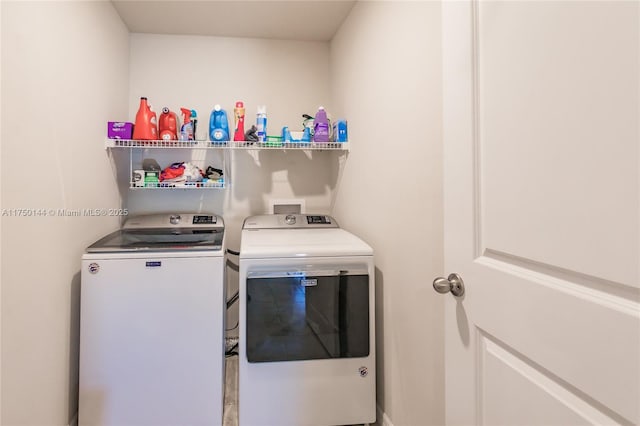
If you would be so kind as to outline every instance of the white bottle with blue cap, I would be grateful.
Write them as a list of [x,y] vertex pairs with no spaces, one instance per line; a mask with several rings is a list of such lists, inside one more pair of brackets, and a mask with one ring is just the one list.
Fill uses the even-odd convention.
[[256,134],[259,142],[265,142],[267,133],[267,114],[265,104],[257,107],[257,119],[256,124],[257,130]]

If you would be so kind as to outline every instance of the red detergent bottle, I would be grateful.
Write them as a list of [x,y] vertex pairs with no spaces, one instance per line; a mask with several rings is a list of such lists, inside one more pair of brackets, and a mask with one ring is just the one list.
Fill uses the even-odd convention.
[[146,97],[141,97],[139,109],[136,115],[135,124],[133,134],[133,139],[140,140],[158,140],[158,134],[156,113],[151,110]]
[[175,113],[171,112],[168,107],[164,107],[160,116],[159,121],[159,135],[161,140],[177,140],[177,119]]

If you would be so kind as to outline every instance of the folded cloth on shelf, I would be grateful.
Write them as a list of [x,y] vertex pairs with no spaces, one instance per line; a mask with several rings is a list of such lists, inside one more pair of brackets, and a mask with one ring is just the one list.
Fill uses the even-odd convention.
[[200,168],[191,163],[187,162],[184,165],[184,172],[183,174],[186,178],[186,180],[192,182],[201,181],[203,177],[203,174]]
[[184,176],[178,176],[178,177],[166,179],[163,180],[164,183],[169,183],[186,182],[187,180],[188,179]]

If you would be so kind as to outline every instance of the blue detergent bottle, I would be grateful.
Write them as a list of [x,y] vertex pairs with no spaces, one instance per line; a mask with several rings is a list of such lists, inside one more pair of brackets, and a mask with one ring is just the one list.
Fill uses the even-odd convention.
[[224,141],[230,141],[229,132],[229,126],[226,111],[222,109],[220,105],[215,105],[210,117],[209,134],[211,141],[219,142]]

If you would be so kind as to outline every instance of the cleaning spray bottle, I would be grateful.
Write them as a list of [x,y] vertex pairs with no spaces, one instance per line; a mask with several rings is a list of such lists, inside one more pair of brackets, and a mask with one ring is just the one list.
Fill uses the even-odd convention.
[[192,109],[191,112],[191,118],[193,133],[193,140],[198,140],[197,135],[197,121],[198,123],[197,111],[194,109]]
[[159,135],[161,140],[177,140],[177,119],[175,113],[171,112],[168,107],[164,107],[160,116],[159,121]]
[[210,124],[209,129],[210,137],[211,141],[219,142],[224,141],[229,141],[229,128],[227,116],[226,111],[222,109],[220,105],[215,105],[210,117]]
[[187,141],[194,140],[192,123],[191,120],[191,110],[186,108],[180,108],[183,115],[183,124],[180,130],[180,138],[179,136],[180,141]]
[[234,137],[233,141],[244,141],[244,126],[245,110],[244,105],[242,101],[237,101],[235,105],[234,111],[235,125]]
[[155,112],[152,111],[149,105],[146,97],[140,97],[140,105],[136,117],[133,134],[133,139],[140,140],[157,140],[158,138],[157,120]]

